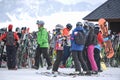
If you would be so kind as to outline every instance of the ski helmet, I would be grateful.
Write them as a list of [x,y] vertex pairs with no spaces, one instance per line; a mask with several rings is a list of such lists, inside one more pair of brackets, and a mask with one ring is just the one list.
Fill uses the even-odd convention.
[[99,30],[100,29],[98,24],[95,24],[95,25],[94,29],[98,29]]
[[72,29],[72,25],[69,23],[65,26],[70,30]]
[[58,23],[55,27],[55,29],[63,29],[63,25],[59,24]]
[[89,27],[92,29],[94,29],[95,25],[93,23],[89,23]]
[[88,22],[84,22],[84,28],[85,30],[89,30],[89,23]]
[[37,20],[36,24],[43,25],[45,24],[44,21],[40,20]]
[[82,22],[77,22],[76,25],[76,27],[82,26]]
[[99,33],[99,29],[100,29],[98,24],[95,24],[94,31],[95,34],[98,34]]
[[19,27],[18,27],[15,29],[17,30],[15,31],[20,33],[21,31]]

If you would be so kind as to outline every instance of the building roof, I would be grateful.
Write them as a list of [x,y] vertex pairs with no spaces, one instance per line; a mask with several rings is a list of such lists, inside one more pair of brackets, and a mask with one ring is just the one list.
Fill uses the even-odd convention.
[[112,20],[116,21],[114,20],[119,20],[120,22],[120,0],[109,0],[107,1],[97,8],[92,12],[83,18],[83,20],[96,21],[101,18],[104,18],[109,21],[110,20],[111,21]]

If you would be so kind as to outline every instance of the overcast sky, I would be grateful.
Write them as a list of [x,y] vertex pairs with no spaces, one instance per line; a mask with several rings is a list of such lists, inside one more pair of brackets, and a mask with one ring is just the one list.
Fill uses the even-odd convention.
[[69,5],[78,3],[79,2],[87,2],[94,5],[94,4],[103,3],[108,0],[55,0],[60,2],[61,2],[61,3]]
[[[15,10],[18,12],[8,13],[7,14],[8,16],[11,20],[12,21],[7,23],[3,24],[5,23],[1,24],[0,22],[0,26],[6,26],[10,23],[11,23],[15,26],[27,26],[33,29],[30,30],[34,31],[32,30],[37,30],[37,27],[32,27],[35,26],[36,26],[36,20],[38,20],[43,19],[41,20],[45,21],[45,26],[48,30],[52,30],[57,23],[61,24],[65,26],[68,23],[72,23],[70,24],[75,25],[77,21],[82,21],[83,16],[84,17],[91,12],[92,12],[93,9],[91,10],[88,9],[88,11],[84,11],[80,10],[76,11],[71,10],[71,13],[70,11],[68,12],[61,9],[59,7],[63,7],[63,6],[66,5],[69,5],[69,7],[64,7],[65,8],[73,7],[71,5],[74,4],[74,5],[81,2],[82,3],[80,8],[83,7],[83,10],[84,10],[84,5],[88,6],[86,5],[92,4],[89,6],[86,8],[93,7],[91,5],[93,5],[94,5],[94,9],[95,9],[99,6],[103,4],[103,3],[107,1],[108,0],[7,0],[11,2],[12,1],[17,1],[19,4],[19,1],[23,3],[23,4],[27,6],[24,7],[19,5],[16,7],[19,7]],[[35,14],[37,11],[37,9],[41,9],[40,10],[43,12],[39,12],[37,13],[40,14],[45,14],[43,13],[41,13],[44,12],[48,9],[49,11],[47,12],[45,12],[49,14],[50,15],[45,15],[41,16],[33,17],[30,15],[28,14],[32,12],[35,16]],[[58,5],[59,6],[55,5],[59,8],[54,8],[52,7],[56,7],[54,6],[47,6],[46,8],[47,2],[50,2],[54,4],[54,3],[52,2],[57,1],[63,4],[64,4],[64,5],[60,6]],[[1,6],[3,0],[0,0]],[[15,4],[11,7],[14,8],[15,8],[14,6]],[[74,8],[79,8],[79,6],[78,6]],[[50,13],[51,10],[53,10],[53,12]],[[24,8],[22,10],[21,6],[22,7]],[[41,6],[39,7],[39,5],[43,5]],[[55,13],[54,11],[55,9],[56,11]],[[7,8],[6,8],[4,9],[9,9]],[[19,19],[16,18],[19,17]],[[85,4],[88,3],[89,3],[89,4]],[[50,26],[49,28],[47,27]],[[5,4],[4,6],[6,6]],[[13,11],[15,11],[14,9]],[[2,12],[1,14],[3,14]],[[4,14],[6,14],[5,12]],[[8,3],[9,5],[9,2]],[[32,9],[29,9],[30,8]],[[33,9],[34,8],[36,9]],[[50,10],[49,9],[50,7]],[[18,13],[20,14],[17,14]]]

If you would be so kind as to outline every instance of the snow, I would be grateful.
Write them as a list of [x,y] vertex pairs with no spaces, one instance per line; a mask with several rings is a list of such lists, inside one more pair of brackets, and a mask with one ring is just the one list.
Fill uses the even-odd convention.
[[[10,70],[9,70],[6,68],[0,68],[0,80],[68,80],[66,79],[71,80],[120,80],[120,68],[111,68],[111,67],[106,70],[102,72],[97,75],[87,76],[78,76],[73,78],[72,76],[61,76],[53,77],[49,76],[48,78],[48,76],[44,76],[39,74],[35,74],[38,72],[42,72],[46,71],[51,72],[51,70],[46,70],[45,66],[44,68],[39,68],[39,70],[29,69],[31,68],[26,69]],[[59,68],[59,71],[62,72],[67,73],[74,72],[74,68]]]

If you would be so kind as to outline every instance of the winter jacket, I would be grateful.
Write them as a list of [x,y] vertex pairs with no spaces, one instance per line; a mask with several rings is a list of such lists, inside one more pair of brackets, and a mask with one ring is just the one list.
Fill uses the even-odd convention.
[[63,34],[61,35],[65,36],[65,45],[67,46],[71,46],[70,37],[70,30],[68,28],[64,28],[63,30]]
[[71,38],[71,51],[75,51],[73,50],[78,51],[83,51],[84,45],[81,45],[75,44],[74,36],[75,38],[75,33],[81,30],[84,32],[84,29],[81,27],[77,27],[72,31]]
[[93,29],[91,29],[88,34],[86,38],[86,46],[93,45],[97,45],[98,41],[97,43],[97,35],[95,34]]
[[103,44],[104,40],[104,39],[101,32],[99,32],[97,36],[98,43],[101,45]]
[[58,35],[56,36],[55,45],[55,50],[63,50],[64,42],[64,37],[62,35]]
[[48,38],[48,34],[47,30],[43,27],[40,27],[38,32],[37,33],[37,42],[41,49],[42,48],[48,48],[49,46]]
[[70,31],[68,28],[64,28],[63,31],[63,36],[69,36],[70,34],[69,35]]
[[[5,33],[0,37],[0,41],[6,39],[7,35],[7,32]],[[19,38],[16,32],[14,32],[14,37],[15,41],[16,41],[20,40],[19,39]],[[14,45],[16,45],[16,42],[15,42]],[[7,45],[7,44],[6,43],[6,45]]]
[[110,39],[107,38],[109,37],[103,38],[103,37],[101,32],[100,31],[97,35],[97,39],[98,43],[99,44],[95,45],[95,48],[99,48],[97,49],[101,50],[104,42]]

